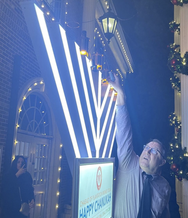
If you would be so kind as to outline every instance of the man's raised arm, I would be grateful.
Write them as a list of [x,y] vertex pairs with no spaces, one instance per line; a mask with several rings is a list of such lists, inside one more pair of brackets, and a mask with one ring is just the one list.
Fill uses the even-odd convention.
[[133,167],[131,163],[132,161],[133,156],[136,156],[133,150],[132,141],[132,133],[130,121],[126,105],[126,100],[124,92],[119,80],[119,76],[114,75],[115,79],[114,81],[110,81],[111,84],[117,92],[118,93],[117,98],[116,120],[117,130],[116,134],[117,148],[117,154],[119,162],[119,168],[124,168]]

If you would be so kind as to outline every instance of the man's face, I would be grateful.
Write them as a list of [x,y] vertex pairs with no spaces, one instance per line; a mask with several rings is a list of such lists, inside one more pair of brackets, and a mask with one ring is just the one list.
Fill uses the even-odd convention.
[[[151,148],[145,149],[144,149],[140,156],[139,160],[139,164],[143,171],[144,171],[148,174],[152,175],[157,174],[158,168],[165,164],[166,162],[163,158],[160,153],[162,153],[162,149],[160,145],[156,142],[153,142],[153,141],[149,143],[145,146],[149,146]],[[153,148],[160,151],[155,154],[151,152],[151,149]]]

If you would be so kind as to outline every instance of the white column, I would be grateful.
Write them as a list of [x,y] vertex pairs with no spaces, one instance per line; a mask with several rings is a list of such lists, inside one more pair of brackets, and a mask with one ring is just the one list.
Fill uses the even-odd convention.
[[84,0],[83,5],[83,11],[82,26],[82,30],[87,32],[87,37],[90,39],[89,44],[89,53],[92,53],[93,49],[94,42],[94,38],[95,22],[95,14],[97,1],[95,0]]
[[[176,23],[180,23],[180,6],[174,6],[174,20]],[[180,45],[180,38],[178,32],[175,32],[174,35],[174,43],[178,45]]]
[[[181,102],[182,120],[182,147],[188,147],[188,76],[182,74],[181,77]],[[188,5],[184,3],[183,7],[180,8],[180,23],[181,27],[180,34],[180,45],[182,57],[184,55],[187,50],[188,52]],[[183,198],[183,217],[188,217],[188,182],[187,180],[183,180],[182,188]]]
[[[179,206],[179,211],[182,218],[183,216],[183,209],[182,204],[183,200],[182,193],[182,182],[180,182],[177,178],[176,181],[176,191],[177,197],[176,199]],[[174,90],[174,103],[175,109],[174,111],[176,115],[177,116],[179,121],[181,121],[181,93],[180,93],[176,90]],[[174,6],[174,20],[176,23],[180,23],[180,7],[178,6]],[[174,34],[174,42],[176,45],[180,45],[180,36],[176,31]]]
[[[180,120],[181,122],[181,94],[176,90],[174,91],[175,103],[174,101],[175,105],[175,113],[177,116],[179,121]],[[180,7],[178,6],[174,6],[174,20],[176,23],[180,23]],[[180,45],[180,36],[177,31],[176,33],[175,31],[174,36],[174,42],[176,45]]]

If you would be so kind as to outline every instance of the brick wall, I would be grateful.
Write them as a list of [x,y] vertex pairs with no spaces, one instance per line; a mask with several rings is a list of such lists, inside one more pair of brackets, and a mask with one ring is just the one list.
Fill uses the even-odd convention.
[[[40,71],[38,65],[33,49],[32,45],[31,40],[28,33],[27,28],[18,0],[1,0],[0,3],[0,149],[4,149],[6,141],[9,113],[10,101],[11,87],[13,82],[12,80],[13,72],[14,56],[18,54],[21,58],[21,62],[20,77],[18,85],[18,89],[21,89],[26,82],[30,79],[40,75]],[[2,162],[2,168],[3,166],[3,160]]]

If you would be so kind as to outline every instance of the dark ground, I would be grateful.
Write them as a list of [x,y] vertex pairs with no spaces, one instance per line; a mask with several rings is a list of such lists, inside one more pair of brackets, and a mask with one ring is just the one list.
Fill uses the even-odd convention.
[[[173,135],[173,129],[170,127],[168,119],[169,114],[174,111],[174,92],[171,87],[170,80],[171,73],[167,66],[167,63],[169,51],[167,47],[168,44],[173,43],[173,33],[170,32],[169,28],[169,24],[173,19],[174,7],[169,0],[113,0],[121,24],[133,59],[134,67],[134,74],[128,74],[125,83],[125,90],[127,98],[127,103],[131,120],[133,132],[133,142],[136,152],[140,155],[144,144],[153,138],[157,138],[164,143],[168,150],[169,143]],[[164,177],[168,180],[172,188],[172,193],[170,202],[171,218],[178,218],[179,216],[178,208],[175,197],[175,185],[174,178],[170,176],[170,169],[168,164],[164,168],[163,173]]]

